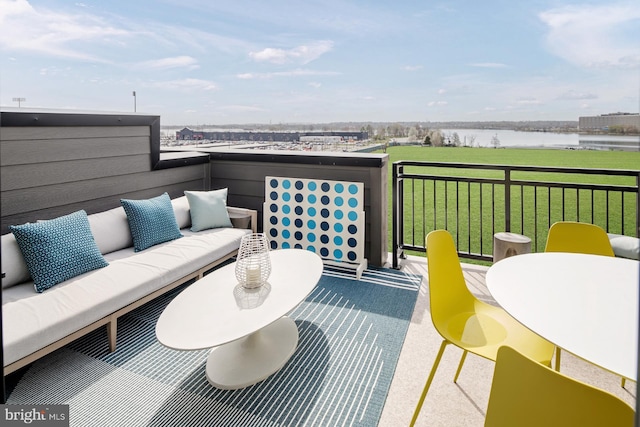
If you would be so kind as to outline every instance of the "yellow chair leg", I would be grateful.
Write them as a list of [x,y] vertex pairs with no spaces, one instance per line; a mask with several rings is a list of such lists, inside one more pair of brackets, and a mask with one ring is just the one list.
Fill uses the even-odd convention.
[[623,387],[624,389],[626,382],[626,380],[623,376],[621,379],[621,387]]
[[558,347],[556,347],[555,367],[555,369],[558,373],[560,371],[561,349]]
[[449,342],[445,340],[443,340],[435,360],[419,401],[414,412],[414,414],[409,427],[413,427],[417,419],[426,396],[435,375],[435,373],[443,355],[445,349]]
[[459,375],[461,371],[462,367],[467,355],[468,351],[466,350],[464,350],[460,360],[459,365],[455,374],[453,382],[456,383]]

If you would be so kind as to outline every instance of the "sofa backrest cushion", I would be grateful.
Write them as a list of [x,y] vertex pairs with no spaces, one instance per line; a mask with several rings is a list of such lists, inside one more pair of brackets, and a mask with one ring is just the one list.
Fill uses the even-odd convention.
[[1,236],[1,256],[2,272],[5,276],[2,280],[2,290],[20,283],[26,282],[31,280],[30,274],[15,237],[12,233],[9,233]]
[[191,225],[190,208],[189,203],[186,196],[182,196],[171,200],[174,212],[178,226],[181,229],[187,228]]
[[89,215],[88,218],[93,236],[101,253],[105,254],[133,246],[133,241],[129,227],[126,214],[122,206],[109,210]]
[[108,262],[103,257],[93,237],[86,212],[82,210],[50,220],[9,227],[16,238],[37,292],[42,292],[57,284],[84,273],[107,266]]
[[161,195],[150,199],[140,200],[121,199],[121,203],[127,215],[130,230],[133,238],[134,250],[138,252],[153,246],[157,244],[183,237],[177,224],[176,219],[171,200],[166,192]]

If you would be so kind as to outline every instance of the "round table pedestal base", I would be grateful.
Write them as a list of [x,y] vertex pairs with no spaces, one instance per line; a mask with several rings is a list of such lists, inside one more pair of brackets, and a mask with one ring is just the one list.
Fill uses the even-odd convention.
[[260,330],[246,337],[212,349],[208,358],[206,368],[206,375],[209,382],[214,386],[221,389],[237,389],[249,386],[263,380],[283,367],[296,350],[298,341],[298,330],[294,321],[285,316]]

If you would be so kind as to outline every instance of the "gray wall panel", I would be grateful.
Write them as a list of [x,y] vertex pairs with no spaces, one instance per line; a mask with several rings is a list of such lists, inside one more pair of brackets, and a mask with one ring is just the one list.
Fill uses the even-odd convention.
[[3,140],[0,155],[0,165],[4,166],[80,159],[124,156],[150,153],[150,147],[149,137],[138,137],[114,138],[102,138],[35,140],[22,141],[18,140]]
[[145,172],[149,170],[150,159],[148,154],[118,157],[116,162],[113,158],[87,159],[58,162],[51,162],[21,165],[11,165],[3,166],[0,170],[0,180],[4,191],[40,186],[44,182],[51,184],[57,184],[76,181],[81,181],[111,176]]
[[[0,188],[1,234],[8,233],[8,225],[32,222],[38,219],[48,219],[82,209],[92,213],[119,206],[121,198],[141,199],[156,196],[166,191],[173,197],[181,196],[185,190],[206,190],[210,182],[204,178],[208,172],[208,164],[194,164],[182,167],[152,170],[152,126],[130,125],[119,125],[129,119],[123,116],[122,121],[111,116],[93,115],[61,116],[61,126],[41,126],[43,120],[33,121],[30,113],[24,113],[26,117],[23,121],[19,113],[12,113],[13,126],[8,125],[3,116],[3,125],[0,131]],[[56,123],[56,114],[47,114],[47,124]],[[86,123],[106,123],[114,124],[85,126]]]

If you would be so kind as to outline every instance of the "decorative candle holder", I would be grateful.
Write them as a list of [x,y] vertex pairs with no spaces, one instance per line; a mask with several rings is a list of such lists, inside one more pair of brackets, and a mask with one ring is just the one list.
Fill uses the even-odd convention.
[[271,272],[271,266],[269,254],[269,241],[264,233],[256,233],[243,236],[241,241],[236,263],[235,272],[239,284],[248,289],[257,288],[265,284]]

